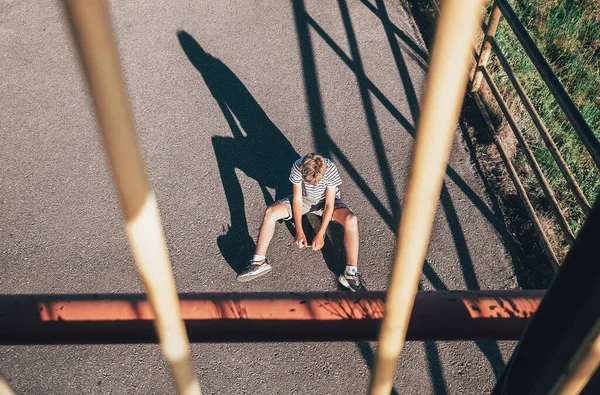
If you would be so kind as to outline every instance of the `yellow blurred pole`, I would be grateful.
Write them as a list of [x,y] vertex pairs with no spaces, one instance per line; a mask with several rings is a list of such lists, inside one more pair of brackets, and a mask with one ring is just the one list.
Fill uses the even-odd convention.
[[442,4],[432,52],[421,116],[419,120],[411,170],[399,228],[391,279],[388,288],[385,311],[377,348],[376,363],[370,386],[370,395],[390,395],[396,361],[403,347],[411,313],[416,295],[442,183],[466,86],[472,40],[480,23],[480,1],[445,0]]
[[133,118],[126,93],[117,52],[112,35],[107,8],[103,0],[65,0],[67,9],[87,76],[99,124],[126,220],[126,229],[133,255],[156,316],[155,325],[165,358],[170,364],[179,394],[191,395],[202,394],[194,373],[186,330],[180,313],[177,293],[155,197],[148,183],[143,161],[137,142]]
[[600,366],[600,335],[597,335],[591,343],[583,342],[579,352],[574,359],[569,365],[563,377],[559,382],[557,387],[550,393],[560,395],[573,395],[580,394]]
[[12,389],[8,383],[1,377],[0,378],[0,395],[15,395],[14,391]]

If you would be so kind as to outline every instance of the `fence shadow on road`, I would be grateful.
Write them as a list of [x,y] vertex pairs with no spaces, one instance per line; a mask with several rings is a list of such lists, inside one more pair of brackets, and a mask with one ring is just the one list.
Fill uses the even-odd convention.
[[[308,14],[305,8],[303,0],[294,0],[293,7],[297,34],[300,50],[306,97],[314,143],[317,151],[329,157],[335,157],[358,186],[360,190],[390,228],[394,229],[398,220],[399,204],[396,191],[388,166],[384,151],[375,117],[373,113],[369,95],[364,89],[367,82],[364,77],[364,72],[360,65],[352,68],[356,74],[366,112],[368,125],[378,156],[378,164],[384,173],[383,178],[389,182],[386,186],[386,192],[390,200],[396,203],[393,207],[398,208],[397,212],[390,213],[387,208],[379,199],[345,154],[339,148],[328,133],[316,69],[314,53],[310,37],[309,27],[316,28],[317,24]],[[370,371],[374,366],[374,354],[370,345],[366,342],[357,342],[356,346]],[[357,47],[352,46],[352,50],[356,51]],[[392,393],[398,393],[394,387]],[[347,29],[347,20],[344,25]]]
[[[304,75],[305,89],[314,141],[317,150],[325,155],[335,157],[347,172],[390,229],[395,232],[401,211],[393,177],[392,177],[373,107],[371,94],[382,103],[411,136],[415,136],[415,127],[406,117],[402,115],[365,74],[360,55],[346,0],[338,0],[351,54],[349,57],[341,48],[307,12],[303,0],[294,0],[293,7]],[[317,33],[355,74],[365,113],[367,124],[373,143],[390,207],[390,211],[377,196],[328,134],[316,70],[315,58],[309,28]],[[363,0],[362,3],[379,17],[382,23],[406,94],[412,119],[419,119],[419,104],[406,64],[396,38],[400,30],[390,22],[383,0],[376,0],[376,6]],[[458,220],[457,212],[444,182],[441,198],[442,206],[447,218],[460,263],[467,289],[480,289],[463,231]],[[446,173],[499,232],[504,239],[507,235],[500,213],[491,211],[486,204],[462,179],[450,165]],[[434,342],[426,342],[426,353],[435,394],[442,394],[448,392],[444,379],[438,349]],[[505,366],[497,342],[477,342],[477,345],[488,360],[497,378]],[[425,260],[423,273],[436,289],[448,289],[429,264]],[[372,361],[369,343],[357,343],[357,347],[370,368]],[[402,34],[398,37],[406,43],[408,36]],[[409,41],[412,47],[417,46],[415,42]],[[510,254],[514,256],[514,250],[510,249]]]

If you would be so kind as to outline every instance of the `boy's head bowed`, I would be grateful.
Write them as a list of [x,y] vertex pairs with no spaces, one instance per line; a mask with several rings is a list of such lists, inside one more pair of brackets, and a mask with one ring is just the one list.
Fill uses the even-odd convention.
[[308,183],[314,185],[318,184],[323,178],[327,169],[327,165],[324,157],[315,153],[311,153],[306,155],[302,161],[300,168],[303,180]]

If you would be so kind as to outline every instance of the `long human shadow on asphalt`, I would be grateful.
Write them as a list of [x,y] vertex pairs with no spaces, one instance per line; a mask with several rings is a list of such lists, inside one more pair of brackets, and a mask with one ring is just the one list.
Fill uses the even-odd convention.
[[[238,273],[244,269],[249,258],[255,249],[255,244],[249,234],[243,192],[236,174],[236,168],[258,182],[267,206],[276,200],[290,195],[292,191],[288,176],[292,165],[300,156],[283,134],[270,119],[238,77],[221,61],[206,52],[188,32],[179,31],[177,35],[182,48],[195,68],[199,71],[222,112],[234,137],[212,136],[212,142],[224,190],[229,208],[231,225],[216,241],[223,256],[233,270]],[[338,247],[343,244],[343,230],[338,224],[331,224],[321,252],[328,267],[335,279],[345,268],[345,252]],[[302,221],[309,243],[316,233],[314,229],[318,224],[314,218],[305,216]],[[295,236],[295,230],[288,220],[284,222],[291,234]],[[267,188],[275,190],[274,200]]]
[[[313,50],[310,38],[309,25],[317,32],[351,69],[355,73],[364,108],[368,126],[375,148],[377,158],[390,203],[397,202],[397,196],[371,102],[369,92],[373,93],[414,138],[414,127],[385,97],[365,75],[347,6],[344,0],[338,1],[346,30],[352,57],[348,57],[343,51],[307,13],[302,0],[293,1],[297,33],[299,42],[305,83],[305,89],[314,142],[317,150],[336,157],[389,227],[395,232],[400,208],[392,204],[392,214],[388,212],[385,206],[376,196],[328,134],[316,70]],[[460,224],[445,184],[441,198],[443,207],[448,220],[468,288],[479,289],[472,262]],[[413,119],[418,119],[418,101],[408,71],[397,42],[383,3],[378,1],[380,17],[384,26],[406,93]],[[435,392],[440,393],[447,393],[437,347],[434,342],[426,342],[425,346]],[[477,342],[478,346],[490,362],[497,377],[503,369],[504,364],[496,342]],[[449,165],[448,174],[491,222],[490,210]],[[448,289],[426,261],[423,272],[436,289]],[[368,365],[372,362],[365,351],[369,344],[356,344]],[[391,187],[386,181],[391,180]]]
[[230,212],[231,225],[216,241],[224,258],[235,272],[239,273],[246,265],[255,248],[255,244],[249,234],[244,204],[244,195],[236,173],[237,168],[258,182],[267,206],[275,202],[267,187],[275,190],[275,200],[291,194],[291,185],[288,179],[289,171],[293,164],[300,156],[278,128],[269,118],[245,86],[223,62],[204,51],[195,39],[186,32],[180,30],[177,34],[182,48],[192,64],[199,71],[211,93],[218,104],[231,130],[233,137],[213,136],[212,142],[223,186]]

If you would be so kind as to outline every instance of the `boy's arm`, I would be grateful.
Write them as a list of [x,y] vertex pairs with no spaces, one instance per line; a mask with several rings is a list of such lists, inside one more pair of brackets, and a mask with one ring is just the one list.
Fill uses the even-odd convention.
[[327,228],[331,220],[333,213],[335,205],[336,191],[336,187],[327,187],[326,190],[325,204],[322,217],[321,225],[317,233],[313,242],[313,249],[316,250],[322,248],[324,244],[324,239]]
[[[306,239],[303,231],[302,224],[302,189],[301,184],[293,184],[292,210],[296,231],[296,244],[302,248],[306,243]],[[304,245],[300,245],[303,241]]]

